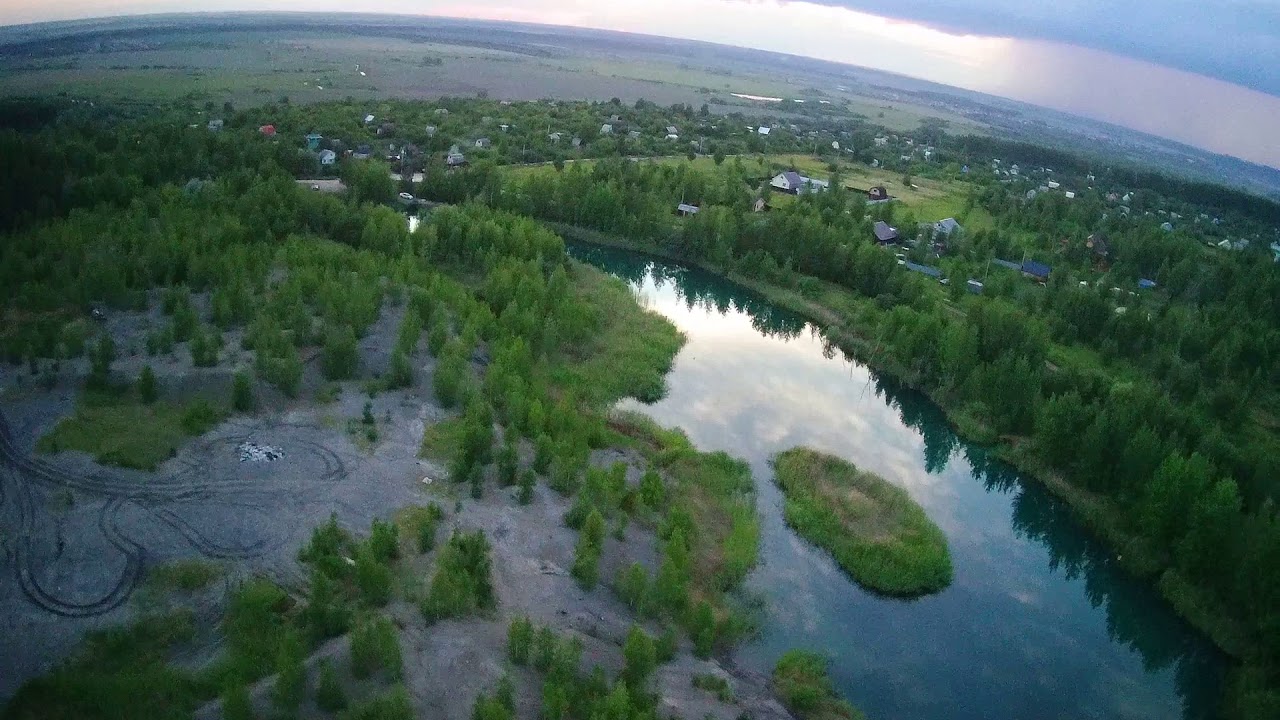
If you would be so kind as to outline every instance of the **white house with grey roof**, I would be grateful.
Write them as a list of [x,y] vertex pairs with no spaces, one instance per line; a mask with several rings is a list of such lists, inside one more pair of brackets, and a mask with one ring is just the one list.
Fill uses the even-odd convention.
[[785,171],[773,177],[770,184],[774,189],[791,194],[799,194],[809,192],[821,192],[829,189],[829,182],[804,176],[794,171]]

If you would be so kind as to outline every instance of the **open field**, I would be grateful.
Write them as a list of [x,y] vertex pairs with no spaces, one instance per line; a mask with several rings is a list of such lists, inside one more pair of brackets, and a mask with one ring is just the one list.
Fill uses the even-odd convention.
[[783,107],[732,97],[732,93],[795,98],[824,98],[847,105],[845,110],[892,129],[913,131],[924,117],[946,120],[955,131],[980,132],[984,124],[947,110],[858,90],[853,82],[837,86],[827,78],[748,57],[698,55],[687,59],[637,40],[631,43],[546,34],[492,33],[481,36],[416,18],[409,32],[395,25],[331,25],[290,22],[277,29],[224,25],[192,35],[184,26],[154,28],[117,42],[102,42],[86,52],[73,45],[62,52],[6,53],[0,44],[0,93],[10,95],[56,95],[152,103],[176,99],[199,103],[258,105],[288,97],[291,102],[318,102],[349,97],[364,99],[487,95],[508,100],[621,98],[629,103],[641,98],[660,103],[711,104],[716,112],[785,115]]
[[[841,161],[839,167],[846,188],[865,190],[876,185],[883,185],[895,199],[896,208],[900,218],[902,209],[909,210],[919,222],[931,222],[955,216],[970,230],[992,229],[994,221],[989,212],[979,207],[968,208],[972,184],[959,180],[942,180],[912,176],[911,187],[904,186],[902,173],[871,167],[859,162]],[[830,176],[828,162],[810,155],[790,154],[768,154],[739,157],[748,170],[758,166],[761,176],[772,175],[779,168],[792,168],[811,177],[826,178]],[[668,165],[688,163],[701,170],[708,171],[714,167],[714,159],[709,156],[700,156],[690,162],[684,155],[652,158],[645,161]],[[556,172],[551,164],[506,166],[502,171],[514,177]],[[794,196],[776,193],[769,200],[778,208],[794,201]],[[590,167],[595,161],[589,158],[565,163]]]

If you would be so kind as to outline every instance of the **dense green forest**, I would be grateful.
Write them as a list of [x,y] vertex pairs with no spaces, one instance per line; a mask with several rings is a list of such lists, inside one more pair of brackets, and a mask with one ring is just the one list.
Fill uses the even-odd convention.
[[[1045,479],[1140,574],[1243,663],[1229,690],[1228,709],[1241,718],[1280,715],[1280,521],[1275,504],[1280,466],[1280,266],[1259,252],[1217,252],[1201,242],[1230,232],[1259,236],[1276,216],[1275,205],[1236,194],[1116,170],[1069,202],[1060,194],[1027,195],[992,173],[971,173],[970,208],[994,219],[935,248],[925,241],[904,253],[939,266],[949,286],[904,270],[870,233],[876,219],[912,228],[917,218],[891,204],[870,207],[840,184],[763,214],[751,210],[774,168],[740,153],[804,150],[837,136],[869,158],[874,130],[828,128],[814,141],[804,128],[768,139],[689,107],[574,103],[507,106],[485,101],[445,100],[438,104],[384,104],[367,112],[394,118],[400,129],[366,122],[357,103],[302,109],[283,103],[249,112],[226,108],[127,119],[75,108],[40,116],[7,110],[0,135],[0,310],[5,320],[0,345],[7,360],[46,368],[89,351],[85,317],[93,304],[142,309],[156,287],[211,293],[211,314],[200,333],[243,326],[260,375],[288,395],[298,392],[301,346],[323,346],[341,378],[343,349],[364,332],[386,299],[403,293],[444,368],[435,391],[460,406],[469,427],[453,470],[465,479],[490,460],[492,420],[538,442],[553,481],[570,491],[582,480],[588,452],[607,432],[585,395],[553,393],[543,360],[587,340],[603,321],[587,302],[575,302],[562,240],[535,220],[598,232],[603,237],[698,263],[770,289],[820,322],[848,349],[932,396],[966,433],[1001,444],[1002,453]],[[301,148],[307,131],[342,138],[347,147],[403,136],[420,150],[415,196],[464,206],[439,209],[413,234],[390,204],[397,189],[382,161],[343,160],[339,172],[349,189],[345,199],[299,188],[294,178],[319,172],[315,154]],[[1034,149],[938,136],[940,160],[903,171],[950,176],[997,153],[1036,162]],[[615,156],[690,152],[687,136],[676,147],[658,136],[672,124],[704,128],[714,166],[629,161]],[[1163,231],[1154,212],[1194,212],[1197,199],[1226,223]],[[1049,282],[1040,285],[991,262],[1027,256],[1055,266]],[[491,136],[464,170],[447,170],[441,154],[451,145]],[[481,380],[467,370],[465,359],[483,342],[494,359]],[[1105,194],[1122,183],[1133,185],[1132,214],[1117,213]],[[664,538],[678,561],[691,542],[668,516]],[[1085,243],[1105,232],[1112,252],[1102,264]],[[599,132],[614,114],[642,136]],[[532,174],[506,172],[502,163],[554,162]],[[702,207],[692,218],[673,216],[681,200]],[[1049,153],[1038,160],[1072,170],[1070,158]],[[708,606],[712,626],[730,627],[722,609]],[[202,123],[225,115],[226,129],[210,133]],[[263,123],[275,123],[283,142],[257,132]],[[552,132],[584,138],[572,152]],[[557,163],[570,156],[603,158],[590,165]],[[592,510],[610,520],[617,497]],[[970,277],[985,281],[981,295],[965,292]],[[609,482],[586,477],[602,499]],[[1138,278],[1153,279],[1157,287],[1138,290]]]

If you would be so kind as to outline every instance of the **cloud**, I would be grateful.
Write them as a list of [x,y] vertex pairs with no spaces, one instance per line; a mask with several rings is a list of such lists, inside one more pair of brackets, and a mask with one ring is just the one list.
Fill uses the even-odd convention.
[[1272,0],[1124,0],[1062,0],[1043,2],[1032,0],[901,0],[891,3],[868,0],[804,0],[913,21],[955,33],[1041,39],[1089,47],[1210,76],[1280,96],[1280,4]]

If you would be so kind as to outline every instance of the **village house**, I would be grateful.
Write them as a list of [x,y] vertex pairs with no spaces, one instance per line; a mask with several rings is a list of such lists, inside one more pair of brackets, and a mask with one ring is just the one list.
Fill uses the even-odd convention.
[[678,141],[680,137],[676,134],[670,133],[665,136],[666,141]]
[[268,137],[274,137],[276,134],[276,130],[273,124],[269,124],[264,125],[260,126],[259,131],[263,136]]
[[1022,274],[1027,277],[1043,283],[1047,281],[1051,273],[1051,267],[1046,264],[1036,261],[1028,260],[1023,262],[1021,269]]
[[580,137],[574,137],[571,141],[571,145],[575,148],[580,148],[582,141]]
[[480,148],[482,149],[491,147],[491,143],[490,139],[486,137],[482,137],[475,140],[474,145],[476,148]]
[[770,207],[764,197],[757,197],[753,204],[753,212],[758,213],[766,211],[770,209]]
[[770,132],[771,132],[771,128],[766,126],[758,126],[757,131],[758,135],[763,136],[769,136]]
[[688,216],[698,214],[700,207],[684,203],[677,204],[677,214],[684,216]]
[[553,132],[548,135],[549,142],[556,143],[560,142],[562,135],[558,132]]
[[324,138],[320,135],[316,133],[312,133],[305,136],[306,145],[309,150],[317,150]]
[[391,136],[395,131],[396,127],[394,123],[388,122],[384,122],[379,127],[377,131],[377,135],[382,136]]
[[609,135],[613,133],[613,125],[607,123],[601,125],[600,132],[601,135]]
[[867,191],[867,204],[879,204],[888,202],[892,199],[887,190],[884,186],[874,186]]
[[666,126],[666,133],[669,135],[678,135],[678,128],[675,126]]
[[425,127],[425,134],[429,137],[434,137],[437,132],[437,127],[433,125],[429,125]]
[[795,195],[807,192],[822,192],[829,188],[829,182],[803,176],[794,171],[785,171],[773,177],[770,183],[771,187],[783,192]]
[[365,125],[369,125],[373,123],[376,119],[373,114],[368,114],[364,117],[363,121]]
[[877,241],[882,244],[892,244],[898,242],[899,238],[899,234],[897,230],[883,221],[875,221],[873,228],[873,232]]
[[446,157],[446,165],[451,168],[460,167],[466,165],[467,161],[464,154],[457,150],[456,147],[448,153]]
[[335,164],[336,158],[336,154],[333,150],[325,149],[319,152],[319,161],[322,166],[331,166]]
[[628,138],[632,140],[639,140],[642,134],[639,130],[632,130],[628,132]]
[[946,218],[933,224],[933,234],[935,238],[940,236],[945,237],[950,237],[957,232],[963,231],[963,227],[953,218]]
[[214,132],[218,132],[222,130],[224,126],[224,121],[220,119],[209,120],[207,127],[209,131]]
[[886,137],[874,137],[874,143],[876,147],[884,147],[888,145],[889,139]]
[[352,159],[368,159],[371,155],[371,147],[365,143],[356,148],[352,155]]

